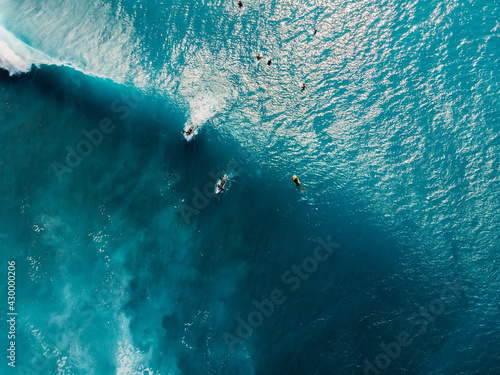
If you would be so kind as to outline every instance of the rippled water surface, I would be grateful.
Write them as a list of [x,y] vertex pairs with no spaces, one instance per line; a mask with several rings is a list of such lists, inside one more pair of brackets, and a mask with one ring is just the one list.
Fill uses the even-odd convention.
[[[4,174],[0,187],[0,243],[4,273],[8,260],[16,260],[17,310],[16,369],[0,364],[9,373],[50,374],[426,374],[498,374],[499,319],[500,167],[500,81],[500,4],[496,1],[244,1],[241,9],[234,1],[121,1],[0,0],[0,165]],[[226,190],[214,197],[214,182],[225,173],[231,176]],[[195,139],[187,143],[179,132],[193,124],[199,128]],[[306,191],[298,192],[290,177],[298,175]]]

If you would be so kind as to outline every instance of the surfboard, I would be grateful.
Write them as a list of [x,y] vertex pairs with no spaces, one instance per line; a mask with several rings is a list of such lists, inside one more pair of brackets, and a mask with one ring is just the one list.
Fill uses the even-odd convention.
[[215,189],[214,190],[215,194],[219,194],[223,189],[221,189],[220,190],[219,185],[222,181],[220,178],[219,181],[218,179],[215,185]]
[[222,179],[217,180],[216,184],[215,185],[214,192],[215,194],[219,194],[220,192],[224,190],[224,188],[227,188],[229,179],[229,177],[228,175],[224,175],[226,176],[226,180],[224,186],[223,184],[223,189],[221,189],[220,190],[219,185],[222,181]]
[[[184,132],[182,133],[187,142],[189,142],[197,135],[198,131],[198,128],[199,127],[190,125],[191,126],[187,126],[184,128]],[[190,129],[192,129],[192,132],[188,135],[185,133]]]

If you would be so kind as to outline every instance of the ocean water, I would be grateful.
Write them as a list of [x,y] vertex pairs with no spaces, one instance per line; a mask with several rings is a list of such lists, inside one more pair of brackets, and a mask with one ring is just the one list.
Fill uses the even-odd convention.
[[[500,3],[496,1],[420,1],[324,0],[244,1],[241,9],[235,1],[29,0],[0,0],[0,238],[3,299],[0,308],[4,323],[0,340],[4,353],[9,352],[7,286],[8,260],[16,263],[15,369],[4,354],[0,374],[125,374],[185,375],[370,374],[463,375],[500,373],[499,289],[500,201]],[[227,188],[215,197],[214,182],[225,173],[231,175]],[[187,143],[180,132],[192,123],[199,128],[196,137]],[[298,175],[306,191],[298,192],[290,177]]]

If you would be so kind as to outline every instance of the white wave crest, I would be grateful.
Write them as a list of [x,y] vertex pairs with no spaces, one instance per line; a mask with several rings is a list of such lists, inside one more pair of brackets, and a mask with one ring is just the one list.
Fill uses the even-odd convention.
[[29,71],[33,65],[39,65],[48,62],[48,58],[39,51],[32,48],[17,38],[11,33],[1,26],[0,27],[0,68],[8,71],[10,75],[18,74]]

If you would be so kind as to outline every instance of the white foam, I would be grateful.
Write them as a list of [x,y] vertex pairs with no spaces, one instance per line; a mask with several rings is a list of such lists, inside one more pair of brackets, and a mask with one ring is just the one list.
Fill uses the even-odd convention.
[[[29,36],[29,52],[40,51],[51,58],[58,65],[63,65],[93,76],[110,79],[118,83],[134,84],[140,88],[149,82],[150,78],[143,67],[146,62],[140,59],[142,50],[132,22],[125,13],[115,14],[112,5],[103,0],[88,1],[63,1],[55,0],[45,1],[34,7],[31,1],[21,2],[14,0],[0,0],[2,10],[1,19],[9,20],[7,28],[16,36],[23,35]],[[33,63],[40,64],[39,57],[24,53],[27,46],[6,44],[10,47],[5,53],[10,71],[26,71]]]
[[46,62],[49,60],[40,52],[30,47],[20,40],[18,39],[11,33],[1,26],[0,27],[0,68],[7,70],[10,75],[18,74],[29,71],[33,65],[38,65]]
[[198,133],[204,124],[213,117],[224,107],[224,103],[213,95],[206,91],[205,92],[201,91],[192,96],[188,94],[186,97],[190,107],[189,118],[184,127],[185,132],[193,127],[194,129],[190,135],[184,135],[187,141],[192,140]]
[[219,99],[214,96],[202,96],[196,97],[196,96],[190,99],[190,118],[192,123],[197,127],[203,125],[207,121],[213,117],[216,113],[224,107],[224,103]]
[[122,313],[117,317],[121,324],[120,325],[120,336],[115,354],[116,368],[116,375],[124,375],[137,374],[146,368],[151,356],[151,349],[149,353],[143,354],[140,349],[136,348],[133,344],[132,334],[129,329],[130,322],[130,318],[128,318]]
[[186,64],[180,77],[178,92],[189,105],[189,118],[185,125],[185,130],[189,129],[191,126],[195,126],[195,134],[206,122],[210,120],[219,113],[224,112],[232,101],[236,98],[237,94],[233,88],[226,72],[215,63],[223,57],[214,55],[210,49],[206,48],[201,48],[185,55]]
[[218,113],[224,106],[224,102],[211,95],[208,93],[200,93],[199,95],[192,97],[187,97],[190,107],[190,116],[184,127],[184,131],[188,131],[192,126],[194,129],[190,135],[185,135],[186,140],[189,141],[193,139],[204,124]]
[[188,136],[185,135],[186,140],[189,141],[196,136],[203,125],[209,120],[216,115],[223,105],[220,100],[219,100],[213,96],[208,96],[208,94],[203,94],[203,92],[200,96],[188,97],[190,108],[190,115],[189,120],[185,123],[184,131],[188,131],[192,127],[194,127],[194,131]]

